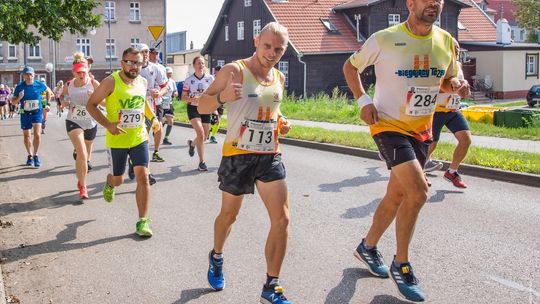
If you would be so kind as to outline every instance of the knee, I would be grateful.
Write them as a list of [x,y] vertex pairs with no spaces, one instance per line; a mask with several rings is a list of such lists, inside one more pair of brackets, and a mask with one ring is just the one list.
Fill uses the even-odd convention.
[[427,185],[424,187],[418,187],[416,191],[412,191],[411,193],[407,193],[407,197],[411,200],[409,200],[412,205],[415,209],[419,209],[423,206],[427,199],[427,194],[428,190],[427,189]]
[[460,144],[465,147],[468,148],[472,143],[471,137],[469,136],[465,136],[459,140],[459,144]]
[[227,225],[231,225],[234,224],[237,218],[238,214],[238,212],[232,211],[222,211],[220,215],[221,220]]
[[286,230],[288,227],[290,221],[290,217],[288,213],[285,212],[281,214],[276,218],[271,221],[272,228],[276,228],[282,230]]
[[149,179],[148,174],[138,174],[136,177],[137,185],[140,186],[144,186],[148,185],[149,187]]

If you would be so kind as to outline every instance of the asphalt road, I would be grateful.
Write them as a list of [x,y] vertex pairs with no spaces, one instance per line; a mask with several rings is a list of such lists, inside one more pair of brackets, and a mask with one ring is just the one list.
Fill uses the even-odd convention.
[[[71,144],[67,137],[63,119],[51,115],[41,149],[42,168],[36,169],[23,167],[26,157],[18,119],[0,121],[0,218],[14,224],[0,229],[0,249],[3,255],[2,268],[7,296],[14,296],[23,303],[257,303],[265,274],[263,250],[269,223],[264,207],[257,195],[246,196],[242,210],[225,249],[226,290],[219,292],[210,291],[206,281],[207,255],[212,245],[213,221],[221,205],[216,173],[219,163],[221,145],[206,144],[209,173],[196,172],[197,159],[188,157],[186,141],[194,132],[190,129],[174,127],[171,140],[175,145],[163,147],[161,154],[167,162],[150,165],[159,182],[152,189],[151,215],[154,237],[144,240],[134,235],[137,216],[133,182],[129,181],[118,189],[115,201],[108,205],[101,196],[102,185],[108,171],[103,128],[98,133],[88,185],[91,198],[82,202],[78,198]],[[411,249],[411,260],[430,303],[540,303],[540,197],[536,188],[465,176],[469,189],[458,190],[443,180],[440,172],[432,176],[428,202],[422,210]],[[287,169],[291,209],[290,241],[281,280],[287,296],[296,303],[403,303],[391,281],[375,278],[352,256],[352,252],[369,227],[374,210],[384,193],[389,174],[382,162],[283,145],[283,160]],[[387,262],[391,261],[395,246],[393,225],[378,245]]]

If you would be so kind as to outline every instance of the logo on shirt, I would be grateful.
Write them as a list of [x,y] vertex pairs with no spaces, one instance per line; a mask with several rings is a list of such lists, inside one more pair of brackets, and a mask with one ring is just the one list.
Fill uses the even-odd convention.
[[404,42],[398,42],[393,45],[397,46],[404,46],[408,45]]
[[426,54],[422,56],[422,60],[420,59],[421,55],[414,55],[413,64],[413,69],[399,69],[394,73],[400,77],[413,78],[427,78],[431,76],[433,77],[440,78],[444,76],[446,71],[434,67],[430,67],[430,56]]

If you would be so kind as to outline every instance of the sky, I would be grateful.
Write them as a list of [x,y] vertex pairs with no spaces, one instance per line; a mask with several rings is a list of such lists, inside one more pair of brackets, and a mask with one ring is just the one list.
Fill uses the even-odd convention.
[[193,41],[195,50],[202,48],[208,37],[211,31],[218,14],[223,4],[223,0],[167,0],[167,32],[170,33],[187,30],[186,48],[189,49],[190,45],[190,41]]

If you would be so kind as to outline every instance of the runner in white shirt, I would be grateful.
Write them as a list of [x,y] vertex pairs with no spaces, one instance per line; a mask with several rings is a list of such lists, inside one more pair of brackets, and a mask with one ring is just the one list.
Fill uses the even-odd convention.
[[164,145],[173,145],[169,140],[169,136],[171,132],[174,121],[174,111],[173,100],[178,97],[178,92],[177,88],[176,83],[172,78],[173,71],[171,67],[166,67],[166,71],[168,79],[167,86],[167,93],[163,97],[163,102],[161,106],[164,112],[164,117],[167,125],[165,135],[163,142]]

